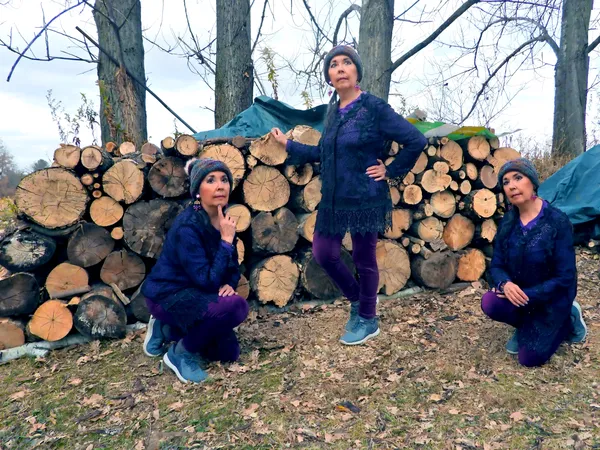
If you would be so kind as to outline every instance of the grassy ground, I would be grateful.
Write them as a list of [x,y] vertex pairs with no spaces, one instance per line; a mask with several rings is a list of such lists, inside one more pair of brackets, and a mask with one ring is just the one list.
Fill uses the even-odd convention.
[[181,449],[188,448],[269,449],[273,448],[342,449],[361,448],[502,449],[600,448],[599,311],[598,262],[586,254],[579,256],[579,296],[591,334],[585,345],[563,346],[544,368],[525,369],[503,350],[510,329],[485,319],[477,303],[482,291],[471,289],[444,297],[433,292],[380,304],[382,335],[365,346],[354,348],[341,346],[337,341],[347,316],[346,307],[333,305],[295,314],[253,316],[239,329],[244,352],[238,364],[210,366],[211,380],[201,385],[183,385],[159,362],[143,355],[141,348],[144,330],[117,342],[97,342],[54,352],[44,359],[20,359],[0,367],[0,449],[57,448],[80,449]]

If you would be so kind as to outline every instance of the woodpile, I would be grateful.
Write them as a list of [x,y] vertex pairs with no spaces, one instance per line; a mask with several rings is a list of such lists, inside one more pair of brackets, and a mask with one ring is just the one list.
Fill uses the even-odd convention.
[[[140,287],[161,253],[165,236],[178,213],[189,204],[189,182],[183,166],[190,157],[215,158],[226,162],[232,171],[235,187],[231,194],[229,212],[237,219],[238,251],[243,276],[237,289],[242,296],[282,307],[294,301],[335,298],[342,295],[314,259],[311,248],[321,195],[320,164],[284,165],[287,154],[269,135],[255,140],[238,137],[199,142],[189,135],[163,139],[159,146],[148,143],[138,149],[130,142],[108,143],[103,147],[63,145],[55,152],[53,166],[27,175],[18,186],[15,198],[20,213],[18,225],[0,241],[0,265],[8,269],[0,283],[0,348],[19,345],[29,339],[58,340],[76,331],[90,338],[117,338],[124,335],[127,322],[147,321],[149,316]],[[496,221],[503,212],[504,200],[495,177],[503,161],[519,156],[515,149],[496,148],[495,141],[476,136],[456,142],[445,138],[432,138],[412,169],[403,180],[389,180],[390,194],[395,209],[392,214],[393,227],[377,243],[381,295],[394,295],[409,283],[434,288],[446,288],[456,280],[475,281],[483,276],[496,232]],[[301,125],[288,133],[289,138],[307,144],[318,144],[319,132]],[[351,255],[352,241],[348,235],[343,239],[342,260],[355,272]],[[392,144],[388,165],[402,147]]]

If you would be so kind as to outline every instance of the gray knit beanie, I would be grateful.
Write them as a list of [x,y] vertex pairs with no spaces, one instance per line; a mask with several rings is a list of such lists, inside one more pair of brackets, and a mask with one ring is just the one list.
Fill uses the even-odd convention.
[[232,190],[233,188],[233,178],[231,172],[225,163],[218,160],[207,158],[201,159],[191,159],[186,165],[186,171],[190,179],[190,194],[192,198],[195,198],[199,191],[200,186],[204,178],[211,172],[220,171],[224,172],[228,178]]
[[498,182],[501,187],[503,183],[503,178],[505,174],[514,171],[518,172],[529,178],[533,185],[536,192],[540,186],[538,174],[532,162],[524,158],[519,158],[513,160],[507,161],[501,168],[498,174]]
[[328,73],[329,67],[333,58],[340,55],[344,55],[349,57],[357,67],[358,83],[362,80],[363,71],[363,67],[361,59],[359,55],[356,50],[351,47],[347,45],[338,45],[331,50],[326,56],[324,60],[323,72],[324,72],[325,81],[329,84],[331,80]]

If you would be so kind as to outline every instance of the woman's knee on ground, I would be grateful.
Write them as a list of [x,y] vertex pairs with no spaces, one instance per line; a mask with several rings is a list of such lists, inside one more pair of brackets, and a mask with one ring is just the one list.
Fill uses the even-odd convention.
[[520,365],[527,367],[537,367],[542,365],[549,361],[553,354],[539,353],[534,351],[523,349],[519,349],[518,357],[518,361]]

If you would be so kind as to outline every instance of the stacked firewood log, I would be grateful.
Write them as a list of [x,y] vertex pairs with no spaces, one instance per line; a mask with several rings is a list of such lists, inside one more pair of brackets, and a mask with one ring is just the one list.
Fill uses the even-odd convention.
[[[26,340],[58,340],[75,330],[90,338],[123,337],[127,322],[149,320],[140,286],[161,252],[165,236],[176,216],[189,202],[189,181],[183,166],[190,157],[213,158],[226,162],[235,180],[228,211],[237,219],[238,251],[243,276],[237,289],[242,296],[282,307],[293,301],[334,298],[342,295],[313,258],[311,247],[320,198],[320,164],[284,165],[288,153],[269,134],[260,139],[233,138],[199,142],[189,135],[163,138],[160,147],[147,142],[139,149],[129,142],[81,148],[63,144],[54,153],[54,166],[27,175],[19,184],[15,198],[21,221],[0,241],[0,264],[9,271],[0,282],[0,349],[22,344]],[[482,277],[490,256],[498,219],[504,210],[504,198],[497,184],[497,172],[502,163],[520,155],[511,148],[499,148],[498,140],[477,136],[458,141],[432,137],[414,167],[403,180],[390,180],[390,194],[394,207],[392,228],[377,244],[381,294],[394,295],[409,282],[432,288],[446,288],[456,280],[475,281]],[[317,144],[321,135],[310,127],[299,126],[288,132],[289,139],[308,144]],[[341,257],[353,271],[351,239],[345,236]],[[388,164],[402,148],[393,143]]]

